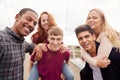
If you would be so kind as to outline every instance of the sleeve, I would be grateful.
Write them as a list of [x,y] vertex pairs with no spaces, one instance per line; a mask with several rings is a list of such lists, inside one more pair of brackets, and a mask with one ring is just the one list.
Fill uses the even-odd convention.
[[2,56],[2,55],[4,52],[4,46],[3,48],[1,44],[2,42],[2,36],[0,36],[0,60]]
[[106,34],[102,32],[99,37],[100,41],[99,39],[100,43],[100,45],[98,49],[98,51],[97,54],[98,52],[97,57],[100,58],[108,57],[113,47],[113,45],[109,39],[107,38]]
[[97,66],[97,64],[96,61],[97,63],[96,59],[95,59],[88,54],[90,53],[87,53],[82,47],[81,49],[81,57],[88,63],[94,66]]
[[27,52],[31,55],[33,50],[35,46],[35,44],[31,43],[29,43],[25,42],[26,46],[26,54]]
[[0,44],[0,57],[1,59],[3,52],[4,54],[4,49]]
[[71,52],[67,51],[64,53],[66,54],[65,57],[66,62],[68,62],[70,57],[70,53]]
[[80,69],[80,74],[81,80],[93,80],[93,77],[92,70],[89,66],[87,62],[85,66],[81,71]]
[[[102,59],[109,56],[110,52],[112,49],[113,45],[112,44],[105,34],[105,33],[102,32],[97,39],[98,42],[100,42],[100,45],[98,49],[97,56],[95,58],[90,56],[89,53],[87,53],[83,48],[81,51],[81,56],[85,61],[94,66],[97,66],[97,58]],[[106,48],[106,46],[107,46],[107,47]]]
[[35,62],[34,59],[36,54],[30,56],[30,61]]
[[38,38],[39,40],[39,35],[37,33],[33,35],[31,39],[32,41],[32,43],[36,44],[40,43],[39,42]]

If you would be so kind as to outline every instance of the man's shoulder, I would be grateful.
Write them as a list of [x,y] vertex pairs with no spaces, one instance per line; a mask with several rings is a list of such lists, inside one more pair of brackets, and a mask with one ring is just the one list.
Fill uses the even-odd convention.
[[120,49],[116,47],[113,47],[111,51],[111,53],[120,53]]
[[6,30],[1,30],[0,33],[0,41],[4,39],[2,38],[6,38],[7,35],[8,37]]
[[71,52],[68,50],[63,53],[61,54],[69,55],[70,57]]

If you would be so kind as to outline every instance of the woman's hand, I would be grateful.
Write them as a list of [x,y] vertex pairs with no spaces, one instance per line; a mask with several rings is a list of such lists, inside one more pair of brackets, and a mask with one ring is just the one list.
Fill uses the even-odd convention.
[[61,76],[61,80],[65,80],[65,76],[63,74],[62,72],[60,78]]
[[67,51],[68,49],[66,45],[62,44],[62,46],[60,50],[61,53],[63,53]]
[[105,68],[109,65],[111,61],[107,58],[99,59],[98,57],[97,62],[97,66],[101,68]]

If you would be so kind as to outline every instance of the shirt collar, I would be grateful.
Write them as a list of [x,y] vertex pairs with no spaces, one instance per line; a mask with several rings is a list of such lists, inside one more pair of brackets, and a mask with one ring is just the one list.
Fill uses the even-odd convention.
[[20,41],[24,41],[25,40],[23,36],[21,39],[21,37],[14,32],[13,32],[11,28],[7,27],[6,28],[5,30],[9,33],[7,34],[10,34],[15,40]]

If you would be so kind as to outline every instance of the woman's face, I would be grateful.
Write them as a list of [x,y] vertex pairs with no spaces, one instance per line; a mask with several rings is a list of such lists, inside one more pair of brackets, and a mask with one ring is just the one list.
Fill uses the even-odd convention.
[[102,27],[103,22],[99,13],[95,11],[90,11],[92,12],[89,12],[86,22],[90,27],[94,30],[98,28]]
[[49,16],[47,14],[43,14],[41,17],[41,25],[44,30],[48,30],[50,28],[49,23],[50,25]]

